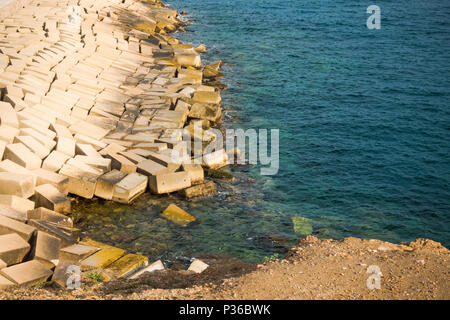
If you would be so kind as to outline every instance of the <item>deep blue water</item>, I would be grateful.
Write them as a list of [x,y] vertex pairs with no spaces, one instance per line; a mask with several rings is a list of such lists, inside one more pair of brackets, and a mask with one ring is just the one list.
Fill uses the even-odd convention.
[[[188,12],[187,19],[194,20],[185,33],[177,33],[177,38],[197,45],[203,43],[210,49],[203,57],[203,61],[223,60],[227,90],[223,91],[226,125],[238,128],[280,128],[280,169],[277,175],[269,177],[260,176],[258,166],[232,169],[243,180],[214,199],[181,205],[198,218],[200,223],[182,230],[157,217],[164,205],[159,204],[135,211],[126,223],[140,222],[133,230],[144,235],[132,243],[135,249],[155,256],[194,255],[199,252],[226,254],[250,260],[260,260],[278,250],[271,240],[281,237],[292,243],[300,236],[293,231],[291,216],[310,218],[314,235],[339,239],[345,236],[380,239],[397,242],[425,237],[450,245],[450,2],[439,0],[352,1],[332,0],[170,0],[171,7]],[[368,30],[366,26],[366,8],[372,4],[381,6],[381,30]],[[154,250],[156,240],[162,246]],[[125,217],[114,218],[116,223]]]

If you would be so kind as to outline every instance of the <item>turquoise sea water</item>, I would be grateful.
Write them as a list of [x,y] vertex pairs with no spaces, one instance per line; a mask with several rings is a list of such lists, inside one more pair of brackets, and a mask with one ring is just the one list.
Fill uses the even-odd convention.
[[[300,236],[293,231],[292,216],[310,218],[314,236],[339,239],[345,236],[380,239],[396,242],[425,237],[450,245],[450,2],[438,0],[359,1],[259,0],[170,0],[171,7],[189,12],[185,19],[194,20],[185,33],[175,34],[182,41],[205,45],[210,49],[203,56],[204,61],[224,60],[224,81],[229,87],[223,92],[226,126],[238,128],[280,128],[280,170],[276,176],[260,176],[258,165],[232,168],[237,179],[234,183],[219,185],[219,195],[212,199],[185,202],[175,197],[157,199],[148,196],[138,200],[132,209],[106,203],[109,213],[101,213],[92,205],[88,219],[97,222],[95,232],[100,239],[157,258],[169,260],[203,254],[228,255],[256,262],[276,252],[281,252]],[[198,218],[198,223],[185,228],[175,226],[157,215],[171,202],[175,202]],[[368,30],[366,26],[366,8],[372,4],[381,6],[381,30]],[[94,229],[87,228],[86,233],[94,233]]]

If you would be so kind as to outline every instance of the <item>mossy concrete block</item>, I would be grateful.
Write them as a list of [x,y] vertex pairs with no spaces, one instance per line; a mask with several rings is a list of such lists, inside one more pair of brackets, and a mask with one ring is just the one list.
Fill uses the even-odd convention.
[[141,268],[148,266],[148,258],[144,256],[140,255],[132,254],[127,254],[116,261],[109,266],[106,270],[110,272],[114,277],[119,278],[124,278],[129,276],[134,273]]
[[174,204],[170,204],[163,212],[161,216],[179,225],[184,226],[196,220],[193,216],[188,213]]
[[89,270],[99,268],[105,269],[114,262],[119,259],[126,254],[126,251],[122,249],[105,244],[101,243],[91,240],[86,240],[80,243],[81,244],[100,248],[100,250],[92,255],[81,261],[82,269],[85,270]]
[[159,260],[155,262],[131,275],[132,276],[128,276],[128,279],[132,280],[135,279],[142,277],[145,273],[150,273],[156,271],[161,271],[165,269],[165,267],[161,260]]

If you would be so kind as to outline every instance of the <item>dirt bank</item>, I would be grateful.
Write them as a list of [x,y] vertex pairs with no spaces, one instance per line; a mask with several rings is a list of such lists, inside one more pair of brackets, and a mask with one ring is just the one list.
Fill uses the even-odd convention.
[[[291,249],[283,260],[257,265],[234,261],[213,265],[201,274],[189,274],[185,272],[171,271],[156,272],[138,280],[132,281],[114,281],[107,283],[83,283],[83,289],[71,292],[50,286],[45,288],[19,288],[5,291],[0,295],[2,299],[450,299],[450,287],[449,250],[434,241],[419,239],[409,244],[397,245],[377,240],[362,240],[355,238],[348,238],[342,241],[330,240],[319,240],[314,237],[308,237],[299,241],[298,245]],[[367,278],[377,276],[373,273],[367,273],[369,266],[377,266],[380,271],[380,289],[367,289]]]

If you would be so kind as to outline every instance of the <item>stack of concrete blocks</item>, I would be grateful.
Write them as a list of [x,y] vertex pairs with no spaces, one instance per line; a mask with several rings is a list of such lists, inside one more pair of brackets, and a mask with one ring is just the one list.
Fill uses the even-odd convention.
[[[68,259],[86,269],[111,267],[114,275],[127,276],[134,270],[147,264],[146,258],[127,255],[123,251],[100,244],[78,244],[79,232],[67,216],[70,211],[70,194],[90,199],[94,196],[127,204],[148,189],[155,194],[170,193],[202,184],[204,179],[203,167],[219,168],[229,163],[226,154],[222,149],[209,154],[196,164],[191,164],[193,156],[187,145],[199,138],[203,143],[214,138],[209,128],[221,118],[221,97],[217,89],[202,84],[201,57],[190,45],[182,43],[166,34],[175,30],[181,24],[176,12],[162,6],[157,2],[144,4],[136,0],[116,1],[112,0],[48,1],[37,0],[0,21],[0,278],[0,288],[13,284],[33,284],[49,279],[54,272],[58,281],[62,279]],[[192,141],[183,141],[183,132],[192,132]],[[143,24],[151,29],[151,33],[141,31]],[[200,123],[200,135],[192,129]]]

